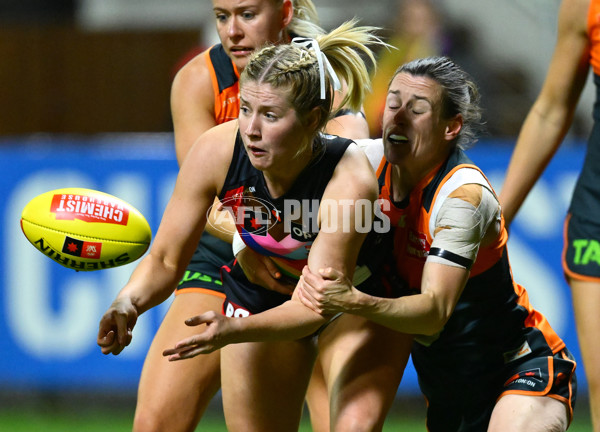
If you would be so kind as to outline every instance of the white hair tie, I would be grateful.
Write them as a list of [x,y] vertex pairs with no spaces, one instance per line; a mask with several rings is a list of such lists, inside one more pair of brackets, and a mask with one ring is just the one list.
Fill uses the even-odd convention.
[[341,84],[338,77],[326,56],[320,49],[317,40],[311,38],[297,37],[292,38],[292,44],[302,47],[306,49],[311,49],[315,52],[318,64],[320,81],[320,98],[325,100],[325,69],[333,83],[333,87],[336,91],[341,89]]

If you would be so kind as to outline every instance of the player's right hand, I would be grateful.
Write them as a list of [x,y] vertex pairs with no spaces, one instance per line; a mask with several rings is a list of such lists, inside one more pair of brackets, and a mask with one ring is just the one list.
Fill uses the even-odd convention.
[[200,354],[207,354],[215,351],[230,343],[236,342],[233,338],[236,334],[234,323],[238,323],[242,319],[228,317],[214,311],[210,311],[203,314],[189,318],[184,322],[189,326],[198,326],[202,324],[206,325],[202,332],[177,342],[174,347],[163,351],[163,356],[168,357],[168,361],[175,361],[192,358]]
[[138,314],[137,310],[129,298],[124,297],[116,299],[102,317],[100,321],[97,339],[97,343],[100,347],[103,354],[118,354],[132,341],[132,331],[137,320]]

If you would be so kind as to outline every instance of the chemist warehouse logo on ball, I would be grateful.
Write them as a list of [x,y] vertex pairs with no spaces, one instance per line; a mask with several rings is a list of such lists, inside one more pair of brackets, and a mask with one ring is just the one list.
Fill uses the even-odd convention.
[[[354,230],[361,233],[366,233],[372,230],[378,233],[390,232],[390,219],[383,213],[389,209],[389,202],[385,200],[379,200],[374,203],[367,199],[355,200],[323,200],[309,199],[301,200],[285,199],[281,208],[276,208],[268,201],[242,193],[241,188],[231,192],[216,206],[212,205],[207,213],[208,223],[217,231],[229,233],[227,227],[233,224],[243,227],[245,231],[257,235],[267,235],[268,231],[279,225],[283,224],[283,231],[299,240],[310,240],[319,232],[350,232],[354,221]],[[212,217],[209,216],[214,207],[215,211]]]
[[58,194],[53,196],[51,204],[51,212],[55,213],[57,220],[80,220],[86,222],[97,223],[99,222],[126,226],[129,218],[129,210],[118,203],[99,197],[83,195]]

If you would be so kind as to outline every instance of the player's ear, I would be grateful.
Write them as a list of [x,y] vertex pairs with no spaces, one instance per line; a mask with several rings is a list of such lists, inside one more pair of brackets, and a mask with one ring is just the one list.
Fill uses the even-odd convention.
[[290,23],[293,17],[294,11],[293,3],[292,0],[283,0],[282,9],[282,28],[286,28]]
[[308,130],[316,130],[320,122],[321,118],[321,111],[318,107],[314,107],[309,113],[306,118],[306,126]]
[[449,120],[446,126],[445,133],[445,139],[448,141],[453,141],[457,137],[461,130],[463,125],[463,120],[462,115],[458,114],[456,116]]

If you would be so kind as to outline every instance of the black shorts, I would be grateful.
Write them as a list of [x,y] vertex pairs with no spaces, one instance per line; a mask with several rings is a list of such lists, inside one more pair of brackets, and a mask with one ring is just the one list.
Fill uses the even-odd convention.
[[564,228],[564,239],[562,263],[565,274],[576,279],[600,281],[600,223],[590,218],[588,219],[569,213],[566,218]]
[[224,297],[224,291],[221,279],[220,270],[222,266],[230,263],[234,259],[231,245],[205,232],[185,272],[176,289],[175,295],[177,295],[183,292],[201,292],[216,295],[220,297]]
[[495,384],[491,381],[483,380],[479,381],[476,376],[471,377],[473,382],[462,388],[463,397],[448,397],[428,398],[427,419],[427,427],[430,432],[450,432],[454,431],[469,432],[477,432],[487,430],[491,415],[497,401],[503,396],[510,394],[551,397],[564,403],[569,413],[569,421],[571,421],[576,397],[577,382],[575,373],[576,363],[566,348],[552,356],[534,356],[515,363],[511,362],[503,369],[500,377],[502,381]]
[[[284,294],[264,288],[249,281],[236,261],[231,267],[227,266],[222,267],[221,274],[225,295],[225,301],[223,307],[223,315],[241,317],[262,312],[275,307],[291,299],[291,295]],[[403,294],[396,285],[381,275],[373,275],[367,266],[358,266],[355,273],[355,281],[357,289],[373,296],[384,297],[398,297]],[[287,281],[294,284],[298,281],[290,277]],[[356,279],[360,272],[360,280]]]
[[228,267],[223,267],[221,273],[225,295],[225,300],[223,304],[223,314],[232,317],[244,317],[253,314],[259,313],[278,306],[291,298],[291,296],[267,289],[252,283],[247,279],[243,271],[236,262],[234,266]]

